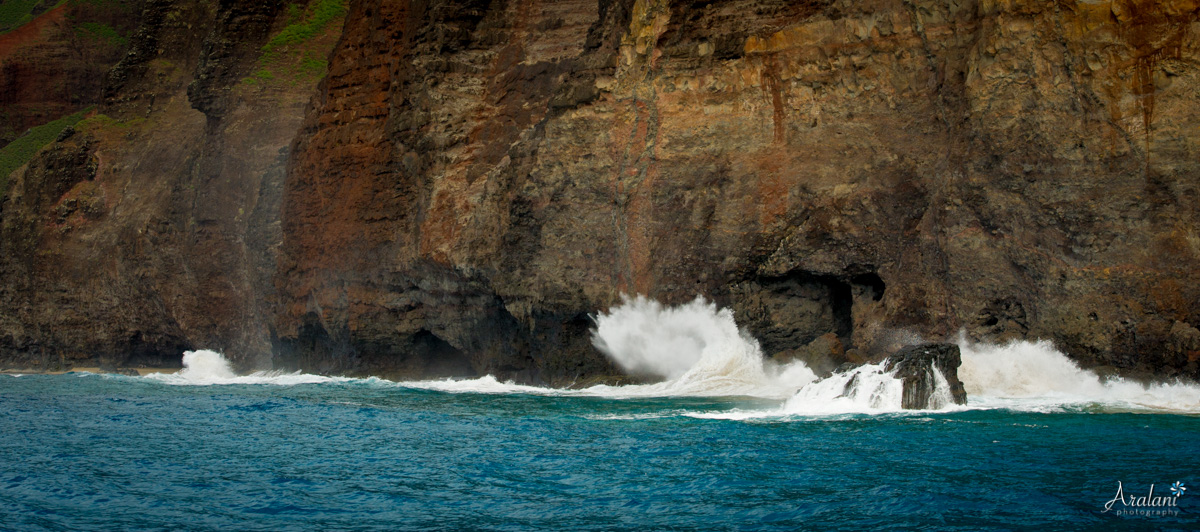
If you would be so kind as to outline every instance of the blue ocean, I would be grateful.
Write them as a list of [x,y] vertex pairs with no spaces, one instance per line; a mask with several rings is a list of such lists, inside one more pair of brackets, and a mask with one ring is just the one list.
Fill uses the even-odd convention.
[[689,309],[635,308],[642,318],[624,323],[617,312],[601,317],[596,344],[627,367],[660,365],[657,384],[558,389],[516,385],[490,378],[401,382],[268,372],[238,376],[218,352],[188,352],[179,373],[135,377],[86,373],[0,377],[0,530],[956,530],[1200,529],[1200,388],[1186,383],[1145,384],[1103,379],[1079,368],[1045,341],[997,345],[962,343],[962,377],[970,402],[915,411],[898,409],[887,373],[860,371],[853,387],[837,374],[821,380],[803,367],[774,367],[725,312],[698,303]]

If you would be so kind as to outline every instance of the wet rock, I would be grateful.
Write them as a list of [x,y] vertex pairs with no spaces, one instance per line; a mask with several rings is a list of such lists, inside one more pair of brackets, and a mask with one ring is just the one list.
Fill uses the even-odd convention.
[[772,359],[781,364],[785,364],[795,361],[800,361],[820,377],[828,377],[840,366],[846,363],[848,358],[841,341],[835,333],[830,332],[816,338],[799,349],[784,351],[773,355]]
[[906,347],[889,357],[884,367],[885,371],[894,371],[894,376],[903,382],[902,408],[909,409],[937,408],[945,405],[939,403],[947,399],[935,396],[938,379],[934,372],[940,372],[949,387],[949,400],[956,404],[967,404],[967,398],[965,390],[957,375],[957,369],[961,364],[960,348],[956,344],[930,343]]

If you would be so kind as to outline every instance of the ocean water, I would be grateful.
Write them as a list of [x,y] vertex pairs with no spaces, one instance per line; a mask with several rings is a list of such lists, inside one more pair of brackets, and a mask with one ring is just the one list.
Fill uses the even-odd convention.
[[1152,385],[1103,380],[1078,368],[1048,342],[1023,342],[1000,346],[962,342],[967,407],[941,403],[928,410],[900,411],[893,378],[874,367],[863,368],[850,389],[847,374],[820,380],[804,367],[773,367],[727,313],[701,301],[671,309],[637,299],[598,317],[596,347],[627,367],[663,377],[661,384],[564,390],[515,385],[490,378],[410,382],[271,373],[236,375],[218,352],[188,352],[180,373],[142,377],[76,373],[0,377],[0,530],[783,530],[940,529],[961,530],[1200,529],[1200,389],[1184,382]]

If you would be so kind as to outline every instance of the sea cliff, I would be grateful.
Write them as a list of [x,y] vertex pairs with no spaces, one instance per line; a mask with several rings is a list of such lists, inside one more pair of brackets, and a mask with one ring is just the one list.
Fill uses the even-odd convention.
[[[634,292],[673,304],[704,295],[729,308],[771,357],[804,358],[817,368],[878,359],[915,339],[1050,339],[1080,364],[1136,375],[1200,377],[1199,105],[1200,3],[1188,1],[638,1],[283,2],[149,0],[141,4],[122,59],[105,74],[102,101],[8,177],[0,210],[0,362],[7,366],[176,365],[185,348],[219,349],[240,366],[399,376],[490,374],[532,382],[564,383],[617,371],[590,343],[591,314]],[[17,83],[4,67],[0,87]]]

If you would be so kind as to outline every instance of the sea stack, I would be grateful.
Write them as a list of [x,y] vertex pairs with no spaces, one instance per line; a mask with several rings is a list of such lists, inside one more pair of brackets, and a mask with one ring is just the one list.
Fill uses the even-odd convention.
[[941,400],[934,396],[937,388],[937,377],[934,372],[940,372],[949,387],[949,400],[956,404],[967,404],[967,398],[965,389],[957,374],[957,369],[961,364],[961,354],[958,345],[945,343],[928,343],[906,347],[889,357],[885,365],[885,371],[895,371],[894,376],[903,382],[902,409],[923,409],[945,406],[930,404]]

